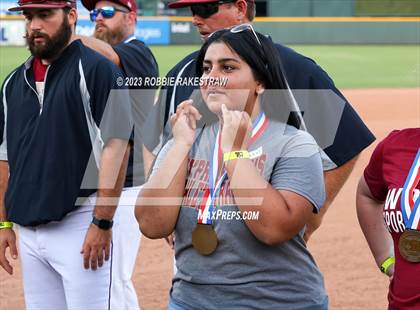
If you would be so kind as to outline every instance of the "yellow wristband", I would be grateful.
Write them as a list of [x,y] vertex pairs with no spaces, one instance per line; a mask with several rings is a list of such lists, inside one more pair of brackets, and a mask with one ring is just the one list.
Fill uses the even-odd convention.
[[249,159],[250,157],[249,152],[245,150],[242,150],[238,151],[233,151],[224,153],[224,159],[225,163],[226,161],[238,159],[243,158]]
[[0,229],[12,228],[13,227],[13,223],[9,221],[0,221]]
[[381,264],[380,269],[382,273],[387,274],[387,272],[390,266],[395,263],[395,257],[391,256],[390,256]]

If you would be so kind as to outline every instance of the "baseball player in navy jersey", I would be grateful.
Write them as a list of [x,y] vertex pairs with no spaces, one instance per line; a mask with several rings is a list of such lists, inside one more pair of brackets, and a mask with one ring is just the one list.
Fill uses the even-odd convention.
[[[120,253],[114,261],[112,295],[119,298],[113,298],[115,308],[134,309],[139,309],[137,297],[133,284],[131,280],[140,243],[141,235],[136,221],[133,215],[135,198],[144,182],[144,171],[139,130],[144,123],[149,110],[153,104],[154,96],[154,88],[128,84],[130,95],[134,125],[134,130],[130,147],[130,154],[126,178],[120,201],[118,215],[124,224],[120,229],[124,231],[119,240],[114,240],[114,252]],[[110,1],[85,0],[81,2],[90,12],[91,21],[95,23],[94,37],[78,36],[84,44],[102,54],[121,68],[126,78],[144,79],[158,76],[158,66],[150,49],[141,41],[136,38],[135,31],[137,16],[137,6],[135,0],[114,0]],[[123,80],[125,85],[130,80]]]
[[[118,88],[116,81],[123,76],[118,67],[96,52],[86,47],[73,36],[77,18],[76,3],[72,0],[22,0],[11,11],[22,11],[26,22],[26,40],[32,56],[23,64],[10,73],[3,83],[1,90],[0,127],[1,140],[0,151],[0,264],[8,273],[13,274],[13,268],[5,255],[8,247],[12,257],[16,260],[18,254],[13,223],[19,228],[19,253],[21,260],[26,309],[108,309],[115,304],[111,293],[114,262],[119,253],[115,253],[113,243],[118,242],[121,227],[117,206],[127,167],[128,155],[128,142],[132,128],[129,98],[127,91]],[[125,306],[121,304],[115,308],[121,309]]]
[[[306,226],[305,239],[308,240],[310,236],[321,224],[321,220],[339,191],[344,184],[353,168],[359,153],[375,140],[373,135],[334,84],[330,77],[312,60],[281,44],[275,44],[289,85],[294,94],[296,90],[315,90],[316,95],[318,90],[330,90],[324,94],[332,94],[316,100],[328,103],[316,107],[317,123],[322,124],[335,123],[337,128],[328,127],[318,128],[315,133],[309,125],[307,131],[313,135],[322,150],[327,198],[320,213],[312,216]],[[207,40],[210,34],[221,29],[252,22],[255,16],[255,0],[177,0],[169,3],[169,7],[175,9],[187,7],[191,9],[193,21],[203,40]],[[148,135],[143,138],[145,142],[143,149],[146,166],[150,168],[152,163],[162,144],[170,134],[165,130],[162,135],[162,130],[169,116],[173,114],[178,104],[190,98],[197,86],[175,86],[162,88],[160,98],[152,110],[145,126],[149,130]],[[194,52],[186,57],[169,71],[167,77],[183,78],[196,76],[196,66],[195,59],[199,52]],[[322,146],[321,140],[330,135],[331,131],[335,131],[334,140],[327,146]],[[331,107],[336,108],[342,106],[342,113],[331,115]],[[155,134],[151,134],[151,128],[155,128]],[[303,112],[308,116],[308,111]],[[308,98],[309,102],[314,98]]]

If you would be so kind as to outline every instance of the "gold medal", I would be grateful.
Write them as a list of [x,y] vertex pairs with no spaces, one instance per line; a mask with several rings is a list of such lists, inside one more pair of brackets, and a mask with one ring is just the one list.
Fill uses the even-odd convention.
[[216,250],[218,243],[217,235],[212,225],[198,223],[192,233],[192,244],[196,251],[205,256],[212,254]]
[[401,235],[398,243],[399,251],[403,258],[410,262],[415,263],[420,262],[420,231],[416,230],[405,230],[403,234]]

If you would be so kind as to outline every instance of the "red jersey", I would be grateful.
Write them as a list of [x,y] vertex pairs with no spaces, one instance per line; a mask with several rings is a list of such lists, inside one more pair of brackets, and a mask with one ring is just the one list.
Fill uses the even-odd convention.
[[[398,242],[401,235],[405,229],[403,218],[401,211],[401,193],[405,182],[420,146],[420,128],[411,128],[413,129],[396,130],[389,134],[383,141],[379,143],[373,153],[369,163],[364,172],[364,177],[373,197],[380,201],[384,201],[383,214],[385,223],[393,239],[396,262],[394,276],[390,284],[388,297],[389,303],[389,309],[405,309],[416,310],[420,309],[420,263],[411,263],[404,259],[401,255],[398,248]],[[420,187],[418,183],[414,193],[414,202],[420,195]]]
[[44,80],[48,66],[43,64],[40,58],[34,58],[33,64],[34,77],[36,82],[44,82]]

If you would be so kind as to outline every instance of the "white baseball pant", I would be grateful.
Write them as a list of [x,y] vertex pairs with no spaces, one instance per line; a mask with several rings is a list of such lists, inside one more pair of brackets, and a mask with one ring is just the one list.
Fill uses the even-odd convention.
[[134,214],[134,202],[141,187],[124,188],[114,219],[112,248],[110,260],[106,262],[95,271],[83,269],[83,257],[80,253],[86,233],[92,219],[93,204],[85,205],[70,213],[61,222],[53,222],[35,227],[19,227],[19,243],[22,268],[24,291],[26,306],[28,310],[37,309],[43,310],[52,309],[87,309],[91,310],[116,309],[139,309],[137,298],[131,279],[140,242],[141,235]]

